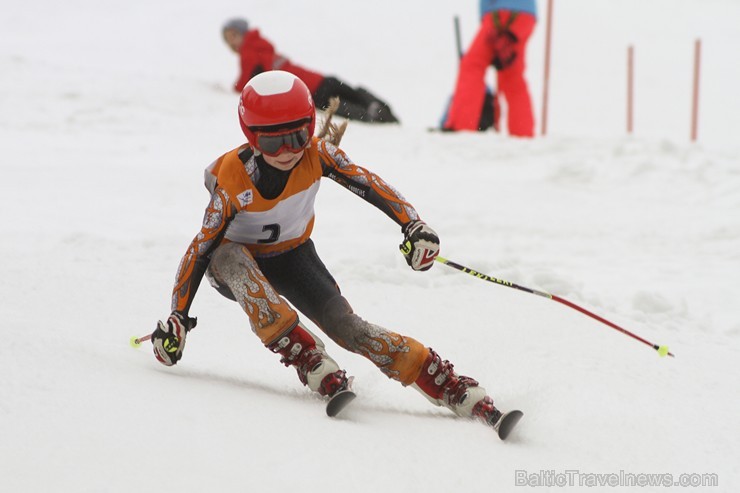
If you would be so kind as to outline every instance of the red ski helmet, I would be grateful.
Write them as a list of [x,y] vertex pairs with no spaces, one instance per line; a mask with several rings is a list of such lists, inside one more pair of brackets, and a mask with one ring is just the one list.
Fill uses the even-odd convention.
[[296,76],[284,71],[274,70],[261,73],[250,79],[242,91],[238,107],[239,119],[242,130],[247,139],[252,146],[258,149],[256,132],[260,131],[271,132],[308,125],[308,139],[313,136],[315,125],[315,106],[310,92],[304,82]]

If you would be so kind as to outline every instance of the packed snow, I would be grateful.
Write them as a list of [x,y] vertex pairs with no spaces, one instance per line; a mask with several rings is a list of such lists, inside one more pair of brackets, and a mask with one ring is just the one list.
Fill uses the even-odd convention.
[[[141,2],[74,0],[65,2],[9,0],[0,17],[0,108],[2,241],[0,245],[0,490],[10,492],[225,492],[663,491],[682,481],[717,481],[717,486],[687,488],[698,491],[736,491],[740,486],[738,275],[740,271],[740,97],[739,31],[740,3],[733,0],[555,0],[548,133],[533,140],[510,139],[505,133],[431,133],[453,88],[457,65],[452,18],[459,15],[465,47],[477,28],[477,2],[375,0],[371,3],[234,0]],[[364,318],[422,341],[487,388],[501,409],[523,409],[525,416],[509,441],[501,443],[490,428],[457,418],[383,376],[371,363],[324,338],[330,352],[356,379],[357,400],[337,419],[326,418],[324,407],[251,333],[246,315],[204,283],[190,313],[200,319],[176,368],[165,368],[154,359],[149,343],[132,350],[129,337],[151,333],[157,320],[167,316],[177,262],[197,230],[208,198],[201,172],[216,157],[244,141],[236,119],[237,60],[219,38],[222,21],[243,15],[294,62],[369,88],[391,104],[402,125],[375,126],[351,122],[341,148],[400,190],[441,237],[443,256],[484,273],[565,298],[654,343],[668,345],[676,358],[660,358],[653,349],[557,302],[476,279],[439,264],[425,274],[409,270],[399,252],[400,229],[377,210],[328,180],[319,193],[314,238],[318,251],[357,312]],[[539,0],[540,18],[528,50],[528,75],[540,129],[547,1]],[[689,141],[694,41],[703,40],[699,140]],[[635,132],[625,135],[627,46],[635,46]],[[628,487],[640,475],[660,485]]]

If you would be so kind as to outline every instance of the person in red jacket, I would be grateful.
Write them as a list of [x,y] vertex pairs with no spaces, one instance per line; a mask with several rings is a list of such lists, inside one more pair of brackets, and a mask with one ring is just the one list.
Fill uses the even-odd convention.
[[300,78],[308,86],[318,109],[328,109],[330,99],[337,96],[340,100],[340,105],[336,112],[339,116],[368,123],[399,123],[388,104],[363,88],[355,88],[333,76],[326,76],[293,63],[286,57],[278,53],[270,42],[262,37],[258,29],[250,29],[246,19],[236,18],[226,22],[222,29],[223,38],[229,48],[240,56],[241,73],[234,86],[235,91],[240,92],[251,78],[265,71],[280,70],[291,73]]

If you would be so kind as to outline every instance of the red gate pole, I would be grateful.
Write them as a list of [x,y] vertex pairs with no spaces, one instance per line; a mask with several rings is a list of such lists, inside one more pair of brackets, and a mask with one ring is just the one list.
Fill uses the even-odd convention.
[[546,24],[546,35],[545,58],[543,90],[541,135],[546,135],[547,131],[548,102],[549,86],[550,58],[551,37],[553,4],[553,0],[548,0],[548,8]]
[[633,129],[633,116],[634,94],[634,49],[631,44],[628,48],[627,86],[627,133],[632,135]]
[[696,141],[698,134],[698,122],[699,100],[700,60],[701,62],[701,39],[697,39],[695,42],[694,59],[694,68],[693,91],[692,106],[691,129],[691,141]]

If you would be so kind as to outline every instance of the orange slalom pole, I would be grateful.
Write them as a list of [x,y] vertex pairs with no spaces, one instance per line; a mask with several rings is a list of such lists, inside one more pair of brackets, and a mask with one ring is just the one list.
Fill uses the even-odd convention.
[[628,48],[627,86],[627,134],[633,134],[633,116],[634,94],[634,48],[631,44]]
[[698,122],[699,100],[699,87],[700,73],[701,51],[701,39],[697,39],[695,43],[694,58],[694,68],[693,89],[692,106],[691,129],[691,141],[696,142],[698,135]]
[[550,62],[551,44],[552,16],[553,8],[553,0],[548,0],[548,10],[546,24],[546,34],[545,57],[543,88],[541,135],[546,135],[547,131],[548,105],[549,93]]

